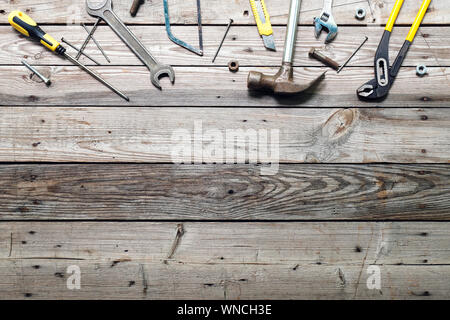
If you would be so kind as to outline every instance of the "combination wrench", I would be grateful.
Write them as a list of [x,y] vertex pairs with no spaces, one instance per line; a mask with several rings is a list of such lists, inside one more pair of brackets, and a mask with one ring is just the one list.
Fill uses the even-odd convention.
[[92,3],[88,0],[86,0],[86,7],[88,14],[94,17],[99,18],[105,21],[122,40],[148,68],[151,74],[151,80],[154,86],[161,89],[159,80],[161,76],[165,75],[169,77],[171,82],[174,83],[175,79],[175,73],[172,66],[160,64],[156,59],[145,47],[141,42],[122,21],[115,13],[112,9],[112,0],[105,0],[96,3]]

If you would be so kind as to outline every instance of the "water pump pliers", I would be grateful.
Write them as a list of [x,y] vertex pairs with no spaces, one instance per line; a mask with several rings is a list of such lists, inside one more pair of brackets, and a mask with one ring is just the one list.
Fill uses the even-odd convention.
[[421,24],[428,8],[430,4],[431,0],[424,0],[401,49],[392,66],[389,63],[389,44],[391,33],[404,1],[405,0],[397,0],[391,13],[375,56],[375,73],[376,77],[366,83],[357,90],[357,95],[361,100],[372,101],[377,101],[382,100],[388,95],[389,91],[392,86],[397,75],[410,47]]

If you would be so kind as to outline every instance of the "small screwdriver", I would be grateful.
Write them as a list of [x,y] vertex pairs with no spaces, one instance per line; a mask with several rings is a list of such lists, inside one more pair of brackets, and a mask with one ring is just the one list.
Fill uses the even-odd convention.
[[43,31],[31,17],[20,11],[12,11],[8,17],[9,23],[18,31],[24,35],[40,41],[40,43],[52,51],[63,56],[76,65],[88,73],[124,99],[129,101],[129,98],[104,79],[96,72],[90,69],[78,61],[67,53],[65,48],[61,44],[48,34]]

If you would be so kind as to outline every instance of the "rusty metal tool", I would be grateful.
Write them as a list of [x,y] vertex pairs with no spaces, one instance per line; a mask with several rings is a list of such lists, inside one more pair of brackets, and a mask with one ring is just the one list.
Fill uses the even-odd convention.
[[[78,52],[80,51],[80,49],[71,43],[67,41],[63,36],[60,41],[66,44],[70,47]],[[90,56],[84,52],[82,52],[82,55],[89,59],[93,62],[98,65],[102,65],[100,63]]]
[[230,18],[229,22],[226,29],[225,33],[218,48],[212,61],[214,63],[221,49],[230,29],[233,22],[234,22],[233,19]]
[[294,81],[293,74],[293,59],[295,51],[295,46],[300,12],[301,0],[291,0],[289,18],[287,26],[284,54],[282,64],[278,72],[274,75],[266,75],[260,72],[250,71],[247,82],[249,90],[270,90],[277,94],[293,94],[300,93],[315,85],[319,81],[324,78],[326,72],[323,73],[314,80],[309,82],[300,83]]
[[233,60],[228,63],[228,67],[231,72],[238,72],[240,67],[240,65],[238,61],[237,60]]
[[140,7],[145,1],[143,0],[134,0],[131,7],[130,11],[130,15],[133,17],[135,17],[136,16],[138,11]]
[[24,60],[21,60],[21,63],[32,72],[37,76],[48,86],[52,85],[51,84],[51,80],[46,77],[40,73],[40,72],[30,65]]
[[203,56],[203,37],[202,26],[201,9],[201,5],[200,0],[197,0],[197,14],[198,30],[199,44],[199,48],[196,48],[190,45],[174,36],[171,30],[170,18],[169,13],[168,0],[163,0],[164,10],[165,21],[166,31],[170,40],[176,44],[200,56]]
[[[106,54],[103,49],[95,38],[93,36],[91,37],[95,44],[107,61],[108,63],[112,63],[111,62],[109,58]],[[82,26],[89,35],[90,31],[86,26],[84,23],[81,23]]]
[[175,73],[172,67],[168,65],[164,65],[158,62],[154,56],[150,52],[142,43],[122,21],[113,10],[112,5],[112,0],[105,0],[93,3],[89,0],[86,0],[86,5],[87,11],[91,16],[96,17],[105,21],[130,49],[146,66],[149,70],[151,74],[151,81],[156,88],[161,89],[160,81],[160,77],[165,75],[169,77],[171,82],[174,83],[175,79]]
[[326,65],[336,70],[338,70],[340,66],[340,64],[332,59],[326,56],[322,53],[314,48],[311,48],[309,53],[309,57],[314,58]]
[[340,73],[347,65],[356,54],[361,48],[368,40],[368,39],[367,35],[364,40],[359,46],[342,65],[330,58],[326,56],[325,55],[314,48],[311,48],[309,55],[312,58],[314,58],[320,61],[326,65],[338,71],[336,73]]
[[401,8],[403,4],[404,0],[397,0],[386,25],[383,35],[375,55],[375,63],[374,67],[375,71],[375,78],[367,82],[357,90],[357,95],[361,100],[376,101],[386,98],[399,72],[405,58],[427,11],[430,4],[431,0],[424,0],[405,40],[392,66],[390,66],[389,59],[389,48],[390,36]]

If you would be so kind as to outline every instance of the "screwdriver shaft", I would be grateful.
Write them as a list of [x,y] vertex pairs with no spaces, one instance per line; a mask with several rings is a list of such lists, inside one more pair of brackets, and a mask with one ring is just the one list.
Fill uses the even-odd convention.
[[[68,42],[65,38],[61,38],[61,41],[69,46],[75,50],[79,52],[80,50],[79,48],[72,44]],[[90,56],[84,52],[82,52],[82,56],[83,55],[89,59],[93,62],[98,65],[102,65],[100,63]]]
[[64,56],[73,63],[88,73],[103,84],[121,97],[127,101],[129,101],[129,98],[119,90],[100,76],[98,73],[91,69],[87,67],[81,63],[73,57],[66,53],[64,53]]

